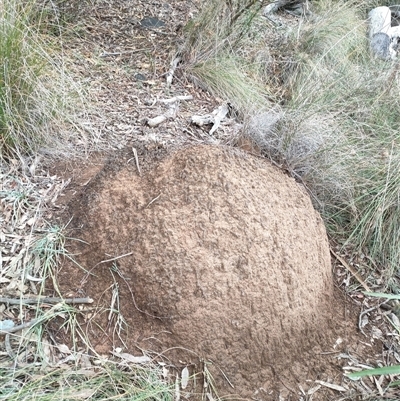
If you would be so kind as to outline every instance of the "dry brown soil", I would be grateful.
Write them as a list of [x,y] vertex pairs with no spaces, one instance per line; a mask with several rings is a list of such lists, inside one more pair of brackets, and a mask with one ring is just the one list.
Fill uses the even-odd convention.
[[[71,236],[85,241],[70,244],[78,262],[88,273],[73,264],[65,264],[59,274],[59,281],[65,296],[89,296],[95,300],[98,312],[85,322],[85,327],[98,352],[106,354],[114,345],[121,345],[132,354],[144,349],[152,355],[161,354],[177,367],[188,365],[193,373],[202,371],[201,361],[212,361],[210,368],[221,396],[229,394],[246,398],[275,399],[278,394],[297,393],[299,384],[306,389],[314,386],[317,379],[341,384],[343,378],[338,355],[349,346],[353,352],[372,352],[355,333],[356,317],[333,284],[328,241],[322,220],[313,208],[309,198],[299,185],[265,160],[231,148],[203,145],[182,147],[166,152],[147,151],[144,147],[139,154],[141,175],[129,154],[118,153],[118,160],[111,158],[93,178],[71,197],[65,218],[73,218]],[[116,314],[109,315],[113,292],[118,287],[118,311],[129,326],[118,336],[116,332]],[[321,390],[313,399],[323,399],[326,395]]]

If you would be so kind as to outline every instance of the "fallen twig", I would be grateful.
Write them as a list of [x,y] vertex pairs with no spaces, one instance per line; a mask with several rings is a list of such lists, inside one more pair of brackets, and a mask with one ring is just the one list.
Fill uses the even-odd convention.
[[214,117],[214,124],[209,133],[211,135],[218,129],[220,125],[222,120],[225,118],[229,111],[229,108],[227,104],[223,104],[223,105],[218,107],[213,113]]
[[153,203],[160,198],[161,194],[160,192],[160,194],[149,202],[145,207],[146,208],[148,207]]
[[340,392],[344,392],[348,390],[345,387],[331,383],[325,381],[317,380],[316,379],[316,383],[326,387]]
[[172,60],[171,65],[171,67],[167,74],[166,78],[167,86],[170,86],[172,83],[173,77],[176,69],[178,65],[181,60],[181,57],[176,57]]
[[150,50],[145,48],[143,49],[136,49],[124,51],[116,52],[105,52],[99,55],[99,57],[109,57],[122,55],[127,54],[131,54],[145,51]]
[[48,297],[26,298],[14,298],[0,297],[0,303],[11,305],[31,304],[44,303],[56,304],[61,302],[68,304],[89,303],[93,303],[93,299],[89,298],[65,298],[67,299],[52,297]]
[[159,101],[165,104],[168,104],[173,103],[177,101],[186,100],[192,100],[193,98],[193,96],[191,95],[182,95],[180,96],[176,96],[172,98],[168,99],[160,99]]
[[223,104],[216,109],[210,114],[200,116],[196,115],[192,116],[191,120],[195,125],[201,126],[209,124],[213,124],[213,126],[209,132],[211,136],[218,128],[223,120],[229,112],[229,108],[227,104]]
[[348,264],[342,257],[337,254],[331,249],[330,250],[331,254],[351,273],[361,285],[367,292],[371,292],[371,291],[368,286],[362,278],[355,269]]
[[125,257],[129,256],[133,254],[133,252],[129,252],[129,253],[117,256],[117,257],[112,258],[105,260],[104,260],[100,262],[96,265],[95,266],[95,267],[101,264],[117,260],[122,258]]
[[134,156],[136,165],[138,172],[139,176],[141,173],[140,167],[139,165],[138,154],[136,148],[132,147],[132,149]]
[[11,328],[3,330],[0,330],[0,335],[7,335],[21,330],[27,328],[31,327],[38,323],[41,320],[39,319],[33,319],[32,321],[24,323],[20,325],[15,326]]

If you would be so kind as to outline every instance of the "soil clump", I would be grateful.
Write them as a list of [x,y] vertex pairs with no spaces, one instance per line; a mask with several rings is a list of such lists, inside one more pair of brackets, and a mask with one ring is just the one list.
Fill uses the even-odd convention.
[[[91,296],[98,304],[98,312],[87,322],[87,331],[100,352],[107,352],[118,339],[129,352],[139,349],[161,354],[175,366],[189,365],[192,374],[201,370],[201,361],[211,361],[209,368],[217,384],[220,396],[231,394],[246,398],[273,400],[289,388],[296,393],[298,383],[305,387],[306,380],[340,380],[342,373],[339,362],[329,363],[324,353],[339,354],[338,343],[345,347],[347,337],[356,335],[349,327],[342,297],[333,285],[328,241],[323,223],[304,190],[293,180],[264,160],[234,149],[205,145],[183,147],[156,159],[145,152],[139,153],[138,166],[134,158],[110,162],[71,200],[66,218],[72,218],[73,236],[82,240],[71,245],[78,261],[89,273],[72,264],[66,264],[59,273],[59,281],[65,296]],[[128,325],[125,331],[119,332],[121,317]]]

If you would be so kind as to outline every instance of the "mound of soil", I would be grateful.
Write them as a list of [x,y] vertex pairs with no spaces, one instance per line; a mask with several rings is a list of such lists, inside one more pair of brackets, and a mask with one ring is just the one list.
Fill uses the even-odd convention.
[[[334,292],[328,242],[322,219],[313,208],[309,198],[296,182],[264,160],[230,149],[203,145],[182,148],[150,165],[139,175],[133,158],[127,163],[109,163],[71,204],[70,210],[74,215],[73,225],[80,230],[73,234],[86,242],[74,246],[79,253],[78,262],[92,274],[88,275],[75,266],[66,266],[60,273],[60,281],[66,295],[85,294],[110,309],[113,288],[118,284],[119,310],[131,328],[124,344],[164,353],[173,363],[197,363],[197,358],[213,362],[215,369],[213,373],[221,393],[233,393],[245,397],[251,397],[263,390],[263,400],[271,390],[285,383],[321,378],[328,364],[318,359],[319,352],[332,350],[339,331],[342,305]],[[115,331],[110,323],[108,310],[93,319],[103,330],[89,324],[88,332],[99,337],[99,350],[106,350]],[[108,333],[104,348],[100,348],[104,333]]]

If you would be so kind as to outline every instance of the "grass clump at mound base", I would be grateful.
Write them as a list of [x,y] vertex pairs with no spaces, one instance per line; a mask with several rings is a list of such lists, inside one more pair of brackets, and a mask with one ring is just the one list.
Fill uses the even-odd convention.
[[52,153],[61,152],[68,153],[68,142],[75,139],[81,132],[76,126],[72,129],[75,112],[78,104],[82,110],[82,100],[79,87],[67,73],[60,55],[52,55],[48,38],[44,38],[42,16],[43,6],[35,0],[30,0],[22,2],[15,0],[1,0],[0,5],[1,18],[0,26],[0,159],[18,156],[36,151],[41,148],[45,148]]
[[[78,366],[72,367],[67,365],[40,367],[37,363],[35,367],[21,367],[14,369],[0,368],[2,387],[0,391],[0,400],[14,401],[21,400],[31,401],[104,400],[132,400],[173,401],[173,393],[170,388],[161,378],[160,369],[155,367],[142,367],[138,365],[121,367],[114,363],[98,360],[102,363],[92,368]],[[85,355],[86,359],[96,361],[96,358],[89,358]],[[77,358],[83,358],[78,353]]]

